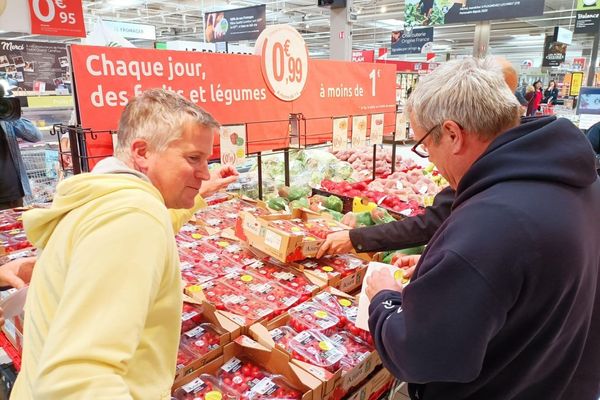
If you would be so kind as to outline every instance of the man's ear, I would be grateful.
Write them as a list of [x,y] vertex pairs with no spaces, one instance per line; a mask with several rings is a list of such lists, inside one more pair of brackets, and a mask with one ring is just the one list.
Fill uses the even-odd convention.
[[459,154],[464,152],[465,146],[465,131],[455,122],[450,120],[446,120],[443,124],[444,129],[448,132],[447,137],[450,142],[450,150],[452,154]]
[[150,152],[149,147],[147,141],[143,139],[137,138],[132,143],[130,148],[131,150],[131,158],[133,163],[134,169],[141,171],[139,172],[145,173],[149,166],[149,160]]

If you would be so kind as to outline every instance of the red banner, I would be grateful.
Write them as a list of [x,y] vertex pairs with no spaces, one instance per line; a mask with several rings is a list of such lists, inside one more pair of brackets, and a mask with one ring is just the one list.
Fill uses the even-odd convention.
[[31,33],[38,34],[56,36],[63,36],[86,37],[86,33],[81,0],[28,0],[31,18]]
[[[257,56],[123,48],[116,48],[72,45],[71,50],[72,66],[82,127],[97,130],[117,130],[119,115],[129,99],[147,89],[161,87],[178,92],[208,111],[224,125],[247,123],[247,153],[281,148],[289,146],[288,120],[290,113],[302,113],[307,120],[307,133],[322,133],[309,142],[331,140],[332,123],[330,117],[341,115],[362,115],[386,113],[387,124],[393,128],[395,105],[395,66],[316,60],[310,60],[306,84],[299,99],[285,102],[277,98],[269,91],[261,73],[261,57]],[[100,145],[96,143],[89,151],[90,155],[105,155],[112,150],[110,139]],[[219,150],[216,145],[214,153],[218,158]]]

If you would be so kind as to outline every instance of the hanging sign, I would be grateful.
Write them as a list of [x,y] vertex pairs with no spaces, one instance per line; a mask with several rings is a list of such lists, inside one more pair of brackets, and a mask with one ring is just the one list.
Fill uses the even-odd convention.
[[82,0],[28,0],[31,20],[31,33],[38,34],[56,36],[62,36],[85,37],[86,33],[83,15]]
[[204,29],[205,42],[209,43],[218,42],[233,42],[243,40],[252,40],[257,39],[261,32],[265,29],[266,23],[266,5],[255,6],[212,12],[204,14]]
[[353,116],[352,121],[352,148],[360,147],[364,147],[366,144],[367,122],[367,115],[361,116]]
[[220,133],[220,154],[221,164],[226,165],[236,165],[243,164],[246,156],[246,125],[232,125],[228,126],[222,126]]
[[348,117],[342,117],[340,118],[333,118],[333,138],[332,142],[334,151],[343,150],[347,149],[348,129]]
[[373,145],[378,144],[382,144],[383,140],[384,128],[384,114],[372,114],[371,119],[370,144]]
[[287,25],[275,25],[267,28],[260,36],[257,41],[255,51],[262,56],[261,67],[262,73],[269,90],[278,98],[285,101],[291,101],[300,97],[305,86],[308,74],[308,50],[303,38],[298,31]]
[[395,135],[395,139],[398,140],[405,140],[407,139],[406,132],[406,122],[405,118],[404,113],[400,112],[396,114]]
[[572,96],[578,96],[582,85],[584,72],[573,72],[572,75],[570,88],[569,95]]

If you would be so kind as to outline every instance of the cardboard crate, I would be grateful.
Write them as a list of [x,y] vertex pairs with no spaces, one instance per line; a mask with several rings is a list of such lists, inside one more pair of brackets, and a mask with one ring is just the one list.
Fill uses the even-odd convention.
[[182,378],[176,380],[173,386],[173,391],[182,386],[190,382],[202,374],[208,374],[216,376],[219,370],[223,364],[233,357],[246,357],[270,373],[283,376],[290,384],[303,393],[302,400],[321,400],[322,386],[321,382],[313,376],[289,361],[289,357],[278,349],[270,349],[263,346],[250,338],[246,336],[240,336],[233,342],[225,346],[223,350],[223,355],[205,365],[191,374]]
[[[371,375],[361,386],[356,389],[352,390],[352,392],[342,397],[347,400],[358,400],[377,399],[391,387],[394,381],[394,378],[387,369],[382,367]],[[339,400],[342,398],[331,396],[324,400]]]
[[219,347],[211,351],[187,364],[177,371],[176,379],[186,376],[210,361],[218,357],[222,354],[224,346],[239,337],[241,333],[241,327],[216,310],[212,304],[208,303],[200,303],[184,294],[184,301],[193,304],[201,305],[203,309],[202,316],[204,321],[214,324],[222,333],[219,338]]
[[334,391],[338,393],[346,393],[353,387],[361,382],[381,364],[381,360],[377,352],[373,351],[370,355],[350,371],[345,372],[340,369],[333,373],[323,368],[304,362],[294,359],[284,350],[276,346],[269,333],[269,331],[282,326],[287,325],[291,317],[287,313],[271,321],[266,321],[254,324],[249,328],[249,333],[251,337],[262,345],[268,348],[275,348],[286,354],[292,362],[309,372],[322,382],[322,397],[327,398],[333,395]]

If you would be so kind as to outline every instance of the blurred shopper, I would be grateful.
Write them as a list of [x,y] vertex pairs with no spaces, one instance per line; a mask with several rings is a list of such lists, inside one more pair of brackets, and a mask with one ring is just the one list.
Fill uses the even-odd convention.
[[178,255],[174,238],[175,233],[192,212],[205,204],[199,192],[210,177],[207,160],[212,153],[212,139],[219,126],[212,116],[176,93],[156,89],[147,91],[129,103],[121,115],[116,156],[100,161],[92,173],[76,175],[60,183],[51,208],[30,210],[22,216],[29,240],[42,251],[34,270],[25,309],[23,365],[12,393],[12,399],[168,399],[174,376],[179,339],[182,298]]
[[526,93],[525,98],[528,102],[528,106],[526,116],[535,116],[539,108],[543,98],[542,89],[542,82],[538,80],[538,81],[534,82],[532,91],[528,86]]
[[600,175],[600,121],[592,126],[587,130],[586,135],[591,145],[596,156],[596,169]]
[[554,105],[557,103],[559,91],[554,80],[550,80],[548,87],[544,90],[543,96],[543,100],[542,102],[547,104],[550,105]]
[[594,169],[594,156],[586,139],[570,121],[553,117],[537,118],[520,125],[518,102],[499,76],[497,63],[487,59],[466,58],[444,64],[421,80],[405,107],[418,143],[412,148],[417,154],[428,156],[457,193],[452,212],[435,234],[418,263],[411,283],[404,288],[384,271],[377,271],[367,282],[367,293],[371,299],[369,326],[383,363],[398,379],[409,382],[409,392],[412,399],[564,399],[597,400],[600,379],[600,245],[600,226],[592,216],[600,216],[600,182]]

